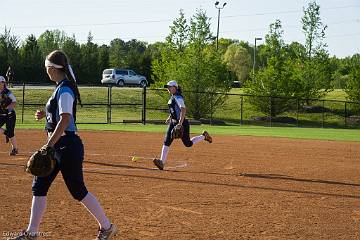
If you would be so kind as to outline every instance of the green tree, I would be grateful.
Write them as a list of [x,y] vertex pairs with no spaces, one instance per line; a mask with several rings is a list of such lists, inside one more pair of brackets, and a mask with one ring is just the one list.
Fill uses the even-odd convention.
[[179,17],[173,21],[173,25],[171,26],[170,27],[170,33],[166,38],[166,43],[167,41],[169,47],[179,52],[183,52],[187,46],[189,38],[189,27],[183,11],[182,8],[179,13]]
[[[239,42],[238,40],[232,39],[220,38],[218,42],[218,52],[219,50],[221,54],[225,54],[225,53],[230,45],[235,44],[240,44],[244,42]],[[213,46],[216,47],[216,37],[213,37]]]
[[62,45],[61,50],[65,52],[69,59],[70,63],[71,66],[74,72],[76,77],[80,82],[84,83],[83,81],[85,80],[82,75],[81,68],[81,60],[82,58],[81,53],[81,49],[80,45],[76,40],[75,36],[70,37],[66,37],[63,42]]
[[244,83],[245,81],[248,77],[251,70],[252,65],[252,61],[251,56],[246,48],[243,47],[238,44],[231,44],[227,49],[224,55],[224,61],[230,71],[236,74],[237,78],[240,82]]
[[88,39],[86,43],[81,45],[80,48],[81,54],[80,71],[79,75],[81,76],[80,81],[82,81],[85,83],[98,84],[101,79],[102,70],[100,68],[99,70],[98,61],[98,46],[92,42],[93,40],[93,36],[92,38],[91,32],[89,32]]
[[[311,2],[304,11],[304,16],[302,20],[306,43],[304,46],[296,42],[286,45],[282,39],[283,32],[281,29],[281,22],[277,21],[271,25],[269,34],[266,37],[265,43],[259,51],[260,58],[266,61],[265,68],[259,70],[253,77],[253,81],[249,83],[250,87],[247,92],[255,95],[272,96],[267,102],[259,98],[253,100],[254,105],[258,107],[263,113],[269,113],[273,116],[285,111],[291,106],[291,102],[286,99],[290,97],[305,99],[319,98],[325,95],[327,91],[331,90],[331,80],[334,69],[329,58],[326,46],[323,42],[326,27],[321,23],[319,7],[315,2]],[[303,102],[309,104],[311,100],[307,100]],[[274,97],[283,97],[277,98],[275,103]]]
[[[293,66],[289,60],[285,44],[283,40],[283,33],[281,21],[277,20],[270,25],[270,30],[265,39],[265,44],[260,51],[261,56],[266,59],[266,67],[259,70],[252,77],[252,81],[248,81],[247,84],[248,88],[244,89],[246,93],[257,96],[252,98],[251,97],[251,102],[254,107],[260,111],[273,117],[287,110],[289,106],[289,102],[286,98],[293,95],[295,87],[292,80],[291,74]],[[281,98],[274,98],[279,97]]]
[[186,48],[188,47],[189,37],[189,26],[182,10],[179,11],[179,17],[175,19],[170,27],[170,34],[166,37],[166,41],[160,48],[160,57],[154,58],[152,61],[152,67],[151,65],[152,73],[152,77],[157,87],[162,86],[164,82],[168,79],[176,79],[176,72],[179,66],[179,61],[182,57]]
[[331,82],[332,76],[332,68],[330,62],[329,55],[326,49],[326,45],[324,42],[326,26],[321,22],[320,11],[320,6],[314,1],[309,3],[307,9],[304,8],[304,16],[302,17],[303,31],[305,35],[305,46],[307,57],[303,64],[303,71],[301,80],[302,84],[301,92],[299,91],[297,95],[301,96],[303,98],[319,98],[324,96],[328,91],[332,90]]
[[346,57],[342,59],[339,59],[334,56],[331,59],[332,64],[335,66],[335,70],[332,77],[332,86],[337,89],[345,89],[348,83],[349,79],[349,75],[352,67],[351,68],[352,62],[352,57]]
[[126,43],[122,40],[118,38],[116,38],[110,42],[109,57],[109,67],[116,68],[125,68],[126,66],[126,60],[125,62],[127,50],[126,49]]
[[161,82],[160,81],[161,78],[157,78],[157,76],[153,74],[156,72],[161,72],[160,70],[158,71],[155,70],[157,66],[158,67],[160,68],[160,61],[161,63],[163,49],[166,48],[166,43],[162,42],[155,42],[157,43],[149,44],[147,48],[146,55],[150,58],[149,69],[149,78],[151,83]]
[[[226,93],[231,89],[231,79],[228,78],[226,66],[223,62],[221,54],[219,54],[213,46],[206,46],[201,52],[200,56],[194,55],[199,53],[195,46],[191,46],[186,52],[181,62],[180,61],[181,66],[177,72],[178,73],[177,78],[186,91],[195,91],[193,92],[187,92],[185,95],[189,109],[189,114],[196,119],[204,118],[215,112],[217,108],[221,107],[226,99]],[[220,94],[210,94],[213,92],[216,92]]]
[[8,66],[11,66],[15,73],[15,81],[20,81],[23,77],[21,69],[21,64],[19,60],[20,59],[19,52],[19,38],[16,36],[11,34],[10,30],[9,30],[5,28],[4,33],[0,35],[0,69],[1,73],[6,73]]
[[308,57],[310,60],[312,56],[326,47],[323,41],[325,37],[325,30],[328,27],[321,22],[320,13],[320,6],[314,1],[308,4],[308,7],[303,9],[304,15],[302,18],[302,24],[303,24],[302,28],[305,35],[306,41],[305,47],[306,47]]
[[300,43],[296,42],[293,42],[286,46],[286,47],[288,55],[289,58],[293,59],[297,59],[302,61],[306,60],[306,50],[305,46]]
[[[196,119],[204,118],[215,111],[216,107],[220,106],[224,101],[224,95],[221,94],[215,95],[209,93],[216,91],[222,93],[229,91],[231,83],[227,75],[226,67],[221,58],[221,54],[214,49],[213,42],[213,37],[211,33],[209,19],[203,10],[198,10],[190,21],[190,25],[179,28],[180,23],[169,27],[172,32],[178,29],[185,32],[180,36],[187,36],[187,39],[181,39],[181,44],[172,37],[167,37],[167,44],[162,50],[161,55],[161,59],[153,61],[153,73],[158,85],[162,85],[167,81],[175,78],[185,91],[184,95],[187,100],[188,113]],[[180,12],[180,17],[173,22],[180,22],[184,24],[184,16]],[[173,36],[171,32],[169,36]]]
[[45,58],[49,53],[53,51],[61,48],[66,38],[66,35],[64,31],[56,30],[47,30],[39,36],[38,40],[38,44],[42,53],[43,58]]
[[350,60],[350,66],[349,79],[345,89],[346,92],[349,100],[357,102],[360,102],[360,54],[354,54]]
[[98,48],[98,69],[102,71],[103,70],[109,67],[109,47],[106,45],[104,44]]
[[141,74],[149,75],[148,71],[147,70],[147,60],[145,55],[146,49],[147,47],[145,42],[140,41],[133,39],[127,42],[126,43],[126,52],[125,63],[125,67],[132,69]]
[[22,70],[25,77],[22,81],[31,82],[42,82],[46,81],[45,73],[44,62],[40,49],[38,45],[36,37],[34,35],[30,35],[25,41],[24,45],[21,47],[20,52],[22,66]]

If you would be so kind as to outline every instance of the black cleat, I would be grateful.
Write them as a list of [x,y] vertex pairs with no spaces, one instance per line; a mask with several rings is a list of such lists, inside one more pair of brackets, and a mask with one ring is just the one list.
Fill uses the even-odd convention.
[[13,148],[9,154],[10,156],[14,156],[18,154],[18,149],[17,148]]
[[159,159],[155,158],[153,161],[154,165],[160,169],[161,170],[165,169],[164,168],[164,163]]

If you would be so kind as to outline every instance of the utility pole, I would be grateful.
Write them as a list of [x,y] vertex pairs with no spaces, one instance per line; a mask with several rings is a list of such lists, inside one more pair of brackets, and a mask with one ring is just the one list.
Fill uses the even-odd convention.
[[221,9],[223,9],[227,3],[225,1],[222,6],[219,6],[219,1],[216,1],[215,4],[215,8],[219,9],[218,10],[218,19],[217,30],[216,45],[216,50],[218,50],[218,45],[219,35],[220,19],[220,13]]
[[257,43],[256,45],[257,40],[261,40],[263,39],[259,37],[255,37],[254,53],[253,60],[253,74],[255,74],[256,60],[256,51]]

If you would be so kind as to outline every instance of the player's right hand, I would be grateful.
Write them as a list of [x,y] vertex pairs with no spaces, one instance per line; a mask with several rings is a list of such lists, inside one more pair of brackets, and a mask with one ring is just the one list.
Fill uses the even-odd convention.
[[35,119],[38,121],[45,117],[45,111],[41,110],[37,110],[35,113]]
[[171,120],[171,119],[172,118],[168,117],[165,122],[167,124],[169,124]]

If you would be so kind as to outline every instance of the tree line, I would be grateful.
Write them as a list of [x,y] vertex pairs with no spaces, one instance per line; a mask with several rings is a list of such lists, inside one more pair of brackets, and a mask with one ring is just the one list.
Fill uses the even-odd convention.
[[[324,42],[327,26],[321,21],[319,5],[314,1],[303,8],[302,27],[305,45],[295,41],[288,44],[284,42],[283,37],[284,33],[281,21],[277,20],[270,24],[269,31],[265,38],[265,42],[256,48],[256,66],[253,70],[254,54],[254,46],[250,43],[233,39],[219,39],[218,50],[216,46],[216,39],[210,29],[210,20],[205,11],[200,9],[188,20],[181,9],[179,15],[170,26],[170,33],[163,42],[157,42],[152,44],[134,39],[126,42],[120,38],[113,39],[109,45],[99,45],[95,43],[90,32],[85,43],[79,43],[74,36],[68,36],[64,31],[56,30],[47,30],[37,38],[33,35],[28,36],[23,42],[7,28],[0,36],[0,74],[5,75],[6,70],[10,65],[15,72],[15,80],[23,82],[48,82],[45,70],[43,66],[46,55],[55,49],[62,49],[69,57],[80,84],[100,84],[102,71],[107,68],[129,68],[147,77],[152,86],[160,86],[165,82],[171,79],[175,79],[187,90],[207,93],[191,94],[187,96],[191,116],[198,118],[205,117],[225,102],[224,95],[209,94],[213,92],[225,93],[230,90],[233,81],[238,80],[245,88],[245,92],[253,95],[266,96],[293,97],[304,99],[320,98],[335,88],[345,89],[349,100],[360,102],[360,53],[343,58],[331,57]],[[270,106],[274,106],[271,101],[254,100],[253,105],[263,112],[268,112]],[[277,102],[276,108],[270,110],[274,116],[288,109],[288,101]],[[310,104],[307,101],[301,104]]]

